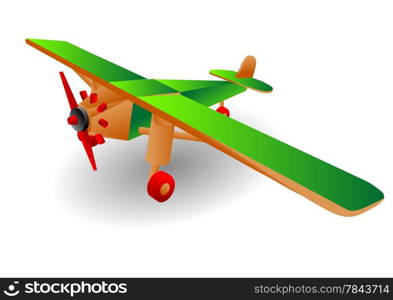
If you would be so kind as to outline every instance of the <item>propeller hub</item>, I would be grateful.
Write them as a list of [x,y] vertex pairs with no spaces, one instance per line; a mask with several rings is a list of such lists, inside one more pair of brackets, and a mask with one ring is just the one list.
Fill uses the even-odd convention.
[[73,108],[70,112],[69,117],[77,118],[77,123],[75,124],[70,124],[73,128],[75,130],[78,132],[83,131],[87,129],[89,124],[89,120],[88,115],[85,109],[79,106],[75,108]]

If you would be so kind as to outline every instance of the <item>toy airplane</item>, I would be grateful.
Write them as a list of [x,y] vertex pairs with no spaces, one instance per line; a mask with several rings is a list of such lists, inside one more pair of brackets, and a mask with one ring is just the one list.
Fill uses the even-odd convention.
[[[248,88],[261,92],[271,92],[273,87],[253,77],[256,64],[255,57],[247,56],[242,63],[238,72],[223,70],[213,70],[209,73],[224,80],[165,80],[147,79],[88,52],[72,44],[62,41],[27,39],[28,44],[73,69],[91,88],[90,96],[85,90],[80,92],[82,101],[78,104],[63,73],[60,74],[71,111],[67,121],[77,132],[77,136],[82,143],[93,169],[97,170],[92,148],[97,145],[104,143],[104,137],[126,140],[130,140],[142,135],[148,135],[148,141],[146,159],[151,166],[147,187],[148,195],[160,202],[166,201],[174,192],[175,182],[172,176],[160,170],[160,166],[169,164],[173,139],[179,139],[204,142],[232,157],[336,214],[347,216],[353,216],[364,212],[380,203],[384,197],[383,193],[371,184],[361,179],[233,119],[229,118],[230,112],[224,105],[224,100],[243,92]],[[219,107],[216,112],[208,107],[218,103]],[[175,131],[176,126],[184,131]]]

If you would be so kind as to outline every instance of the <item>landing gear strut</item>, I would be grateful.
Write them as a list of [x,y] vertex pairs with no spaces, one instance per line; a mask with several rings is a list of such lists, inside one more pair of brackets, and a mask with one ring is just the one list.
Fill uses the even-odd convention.
[[185,132],[179,132],[174,130],[174,125],[162,119],[156,115],[153,115],[150,128],[140,127],[139,130],[139,134],[149,135],[146,157],[147,162],[149,162],[151,166],[147,187],[148,194],[154,199],[159,202],[163,202],[169,199],[173,193],[175,188],[175,179],[169,174],[160,170],[160,166],[169,164],[172,150],[173,138],[195,141],[199,141],[199,139]]

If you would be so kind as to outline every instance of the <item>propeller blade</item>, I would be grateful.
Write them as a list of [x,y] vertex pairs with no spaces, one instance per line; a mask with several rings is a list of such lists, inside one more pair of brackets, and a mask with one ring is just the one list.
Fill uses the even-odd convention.
[[70,87],[66,78],[63,72],[60,72],[60,75],[64,88],[69,104],[70,108],[73,109],[77,107],[78,107],[78,105]]
[[86,153],[93,169],[95,172],[97,169],[93,151],[92,148],[92,146],[90,142],[89,136],[86,130],[84,131],[82,131],[78,132],[78,137],[82,143],[84,147]]

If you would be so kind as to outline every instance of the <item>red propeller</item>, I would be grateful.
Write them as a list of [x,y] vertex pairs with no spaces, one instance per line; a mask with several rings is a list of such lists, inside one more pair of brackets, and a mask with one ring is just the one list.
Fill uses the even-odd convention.
[[[86,112],[83,108],[78,105],[70,87],[66,78],[63,72],[60,72],[60,75],[68,101],[71,110],[70,115],[67,120],[68,124],[72,126],[77,131],[77,135],[79,139],[82,143],[89,160],[93,169],[93,170],[97,170],[94,154],[92,148],[98,144],[103,144],[105,141],[101,134],[97,134],[94,136],[89,135],[87,131],[88,124],[89,120]],[[87,97],[87,93],[84,90],[80,93],[83,101]],[[92,103],[97,101],[97,94],[92,94],[91,97],[93,101],[91,101]]]
[[71,110],[77,107],[78,107],[78,105],[70,87],[66,78],[63,72],[60,72],[60,76],[64,87],[65,91],[69,104]]

